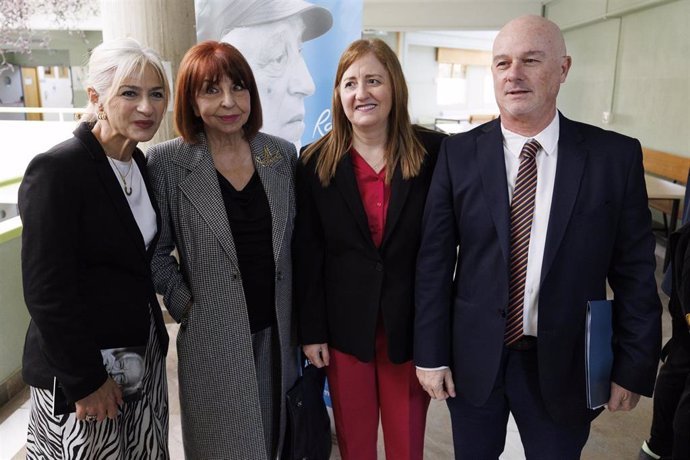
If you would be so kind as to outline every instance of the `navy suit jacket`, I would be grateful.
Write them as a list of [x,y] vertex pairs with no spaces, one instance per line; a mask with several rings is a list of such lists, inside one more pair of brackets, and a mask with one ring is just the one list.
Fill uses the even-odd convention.
[[[595,417],[599,412],[587,410],[585,397],[584,332],[587,300],[605,299],[607,279],[614,292],[614,366],[612,380],[627,389],[647,396],[652,393],[659,355],[661,307],[654,278],[655,258],[640,145],[635,139],[570,120],[560,115],[557,170],[543,259],[538,307],[538,354],[540,390],[551,416],[555,421],[581,423]],[[442,145],[425,208],[422,240],[417,267],[414,359],[417,367],[451,366],[458,395],[478,407],[486,401],[494,385],[502,355],[509,282],[509,203],[500,120],[494,120],[469,132],[450,137]]]

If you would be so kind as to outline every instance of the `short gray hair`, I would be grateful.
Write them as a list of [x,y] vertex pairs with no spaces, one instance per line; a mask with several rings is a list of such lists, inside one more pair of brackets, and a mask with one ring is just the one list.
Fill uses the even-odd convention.
[[122,81],[136,73],[142,74],[149,65],[159,76],[167,101],[169,97],[169,82],[161,58],[155,50],[144,47],[137,41],[131,38],[122,38],[102,43],[93,49],[87,64],[88,71],[85,83],[85,88],[93,88],[99,96],[99,104],[94,104],[89,100],[84,115],[79,119],[83,122],[95,122],[98,106],[103,104],[112,96],[112,92],[120,86]]

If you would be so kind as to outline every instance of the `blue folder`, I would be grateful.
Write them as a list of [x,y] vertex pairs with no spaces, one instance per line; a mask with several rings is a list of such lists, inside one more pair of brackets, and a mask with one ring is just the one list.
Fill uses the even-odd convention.
[[613,357],[612,338],[613,334],[612,323],[612,300],[599,300],[597,301],[589,301],[587,305],[585,347],[586,387],[587,403],[588,409],[596,409],[606,404],[610,397],[611,375],[613,363]]

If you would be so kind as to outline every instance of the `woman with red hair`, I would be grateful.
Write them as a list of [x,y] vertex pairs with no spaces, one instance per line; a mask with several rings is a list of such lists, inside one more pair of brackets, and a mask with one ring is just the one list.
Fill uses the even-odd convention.
[[174,117],[180,137],[149,149],[149,168],[161,211],[161,237],[152,264],[154,282],[172,317],[181,324],[177,340],[179,385],[184,446],[186,458],[232,458],[275,459],[282,450],[285,428],[285,393],[297,378],[299,369],[291,319],[292,296],[291,251],[292,224],[295,213],[293,176],[296,154],[293,143],[260,132],[262,114],[256,82],[248,63],[237,49],[226,43],[205,40],[189,50],[181,62],[176,83]]

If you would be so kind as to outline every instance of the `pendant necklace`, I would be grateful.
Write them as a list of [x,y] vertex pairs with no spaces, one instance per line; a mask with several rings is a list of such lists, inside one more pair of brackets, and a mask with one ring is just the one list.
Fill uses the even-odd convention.
[[111,162],[115,168],[122,181],[124,191],[127,196],[131,196],[132,192],[131,184],[128,188],[126,179],[130,172],[131,172],[133,160],[131,158],[129,163],[129,167],[124,175],[121,172],[118,166],[112,158],[108,157]]

